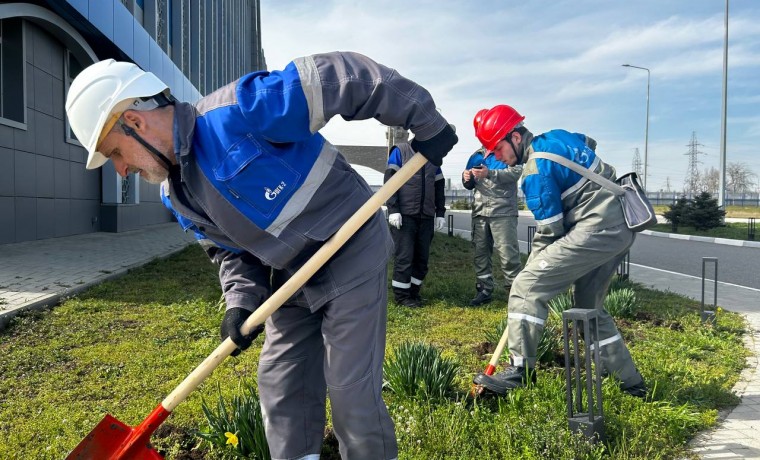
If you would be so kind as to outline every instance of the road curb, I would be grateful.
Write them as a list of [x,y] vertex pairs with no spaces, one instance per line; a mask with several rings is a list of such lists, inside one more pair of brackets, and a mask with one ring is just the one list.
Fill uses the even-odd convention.
[[691,235],[687,235],[645,230],[640,233],[650,236],[673,239],[703,242],[742,247],[747,247],[760,248],[760,242],[756,241],[751,241],[730,239],[713,237],[707,237]]

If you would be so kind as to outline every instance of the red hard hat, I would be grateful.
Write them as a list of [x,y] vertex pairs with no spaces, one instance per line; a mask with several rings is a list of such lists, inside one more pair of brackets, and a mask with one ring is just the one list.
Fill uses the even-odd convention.
[[475,121],[476,129],[476,136],[484,147],[490,151],[494,150],[499,142],[507,136],[520,122],[524,120],[524,116],[520,115],[515,109],[507,105],[497,105],[484,113],[480,112],[476,115]]
[[480,109],[482,110],[478,111],[474,118],[473,123],[475,129],[476,137],[477,135],[478,129],[480,124],[481,124],[483,117],[488,111],[488,109]]

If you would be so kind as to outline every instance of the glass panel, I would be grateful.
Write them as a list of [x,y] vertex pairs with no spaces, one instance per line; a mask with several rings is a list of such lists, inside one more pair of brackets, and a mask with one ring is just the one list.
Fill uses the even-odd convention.
[[25,103],[24,72],[25,68],[23,50],[23,29],[22,20],[18,18],[13,18],[0,21],[0,64],[0,92],[3,96],[0,100],[0,117],[21,123],[25,123]]

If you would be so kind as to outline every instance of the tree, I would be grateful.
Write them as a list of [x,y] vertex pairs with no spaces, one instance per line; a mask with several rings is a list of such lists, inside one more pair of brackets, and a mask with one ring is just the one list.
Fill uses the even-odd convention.
[[719,186],[720,174],[719,170],[714,167],[710,167],[709,169],[705,169],[701,177],[702,183],[701,191],[706,191],[714,195],[718,193]]
[[718,205],[717,199],[712,197],[711,193],[703,192],[696,196],[688,208],[684,221],[685,224],[695,227],[698,230],[706,230],[717,227],[722,226],[725,213]]
[[684,196],[680,196],[676,202],[670,205],[668,211],[663,212],[663,215],[671,224],[673,232],[677,232],[679,224],[684,223],[686,215],[688,215],[688,209],[692,203]]
[[741,162],[732,162],[727,165],[726,170],[726,190],[732,193],[744,193],[751,192],[757,179],[757,175],[751,170],[749,166]]

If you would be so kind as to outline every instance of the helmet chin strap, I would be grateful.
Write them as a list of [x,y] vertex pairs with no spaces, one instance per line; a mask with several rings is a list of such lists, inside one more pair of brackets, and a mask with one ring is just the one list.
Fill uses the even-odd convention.
[[124,134],[132,137],[149,151],[155,157],[163,163],[168,171],[170,171],[173,165],[169,159],[157,149],[145,140],[134,131],[134,129],[123,123],[121,119],[118,121],[124,133]]
[[515,155],[517,159],[517,165],[522,164],[522,159],[524,151],[518,149],[515,145],[512,140],[511,131],[510,133],[506,139],[509,143],[515,153]]

